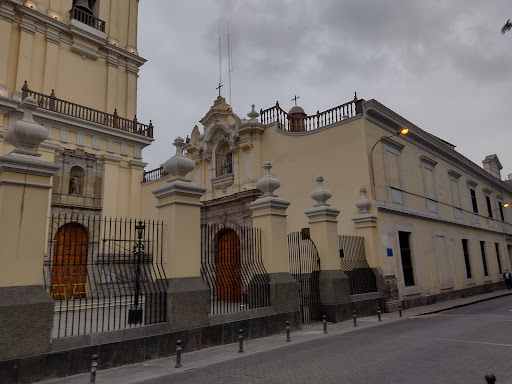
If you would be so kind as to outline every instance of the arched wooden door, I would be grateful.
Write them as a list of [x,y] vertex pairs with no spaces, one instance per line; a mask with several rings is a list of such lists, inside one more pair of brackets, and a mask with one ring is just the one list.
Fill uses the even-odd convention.
[[77,223],[68,223],[59,228],[55,236],[55,240],[52,264],[52,277],[51,296],[56,300],[67,300],[86,297],[87,285],[87,257],[88,235],[87,230],[81,225]]
[[217,240],[215,257],[216,273],[217,300],[232,301],[240,301],[242,294],[241,256],[240,253],[240,241],[236,232],[231,229],[224,229],[219,235]]

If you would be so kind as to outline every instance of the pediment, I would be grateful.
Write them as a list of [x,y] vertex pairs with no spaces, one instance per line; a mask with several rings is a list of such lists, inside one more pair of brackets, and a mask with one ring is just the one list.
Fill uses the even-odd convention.
[[66,150],[63,152],[63,156],[67,156],[85,159],[92,160],[96,160],[96,157],[93,155],[88,153],[84,150],[80,148],[77,148],[73,150]]

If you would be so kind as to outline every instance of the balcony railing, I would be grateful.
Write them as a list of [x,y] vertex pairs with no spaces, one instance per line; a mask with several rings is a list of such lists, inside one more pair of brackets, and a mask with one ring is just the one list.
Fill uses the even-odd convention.
[[166,173],[161,165],[160,167],[149,171],[145,171],[143,175],[143,183],[158,180],[169,174],[167,172]]
[[353,100],[322,112],[317,111],[316,115],[306,116],[290,116],[279,106],[279,102],[273,107],[264,110],[260,110],[260,122],[263,124],[269,124],[274,122],[278,122],[278,128],[285,131],[296,132],[312,131],[338,122],[344,120],[362,113],[362,104],[363,100],[358,100],[356,95]]
[[76,7],[72,7],[70,11],[70,18],[76,20],[89,26],[102,32],[105,32],[105,21],[102,20]]
[[22,99],[28,96],[33,97],[41,108],[69,116],[114,128],[148,137],[153,138],[153,126],[151,120],[149,125],[143,124],[138,122],[136,117],[132,120],[121,117],[119,117],[116,110],[111,114],[80,105],[67,101],[56,98],[53,89],[51,95],[47,95],[29,90],[26,80],[22,89]]

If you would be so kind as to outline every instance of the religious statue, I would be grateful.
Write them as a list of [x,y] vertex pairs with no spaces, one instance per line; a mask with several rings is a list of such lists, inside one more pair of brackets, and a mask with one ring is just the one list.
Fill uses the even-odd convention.
[[72,195],[80,195],[80,182],[79,178],[75,175],[73,175],[70,180],[69,189],[69,194]]
[[224,158],[223,170],[222,174],[228,174],[232,173],[232,158],[231,154],[229,154]]

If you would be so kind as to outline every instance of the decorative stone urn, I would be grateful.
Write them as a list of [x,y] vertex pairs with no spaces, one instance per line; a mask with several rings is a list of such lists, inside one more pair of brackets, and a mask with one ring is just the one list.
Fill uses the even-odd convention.
[[172,145],[176,146],[176,151],[175,155],[166,161],[163,165],[164,170],[172,176],[168,181],[170,182],[178,180],[186,181],[190,181],[185,176],[195,168],[195,162],[183,155],[183,149],[185,145],[183,138],[177,137]]
[[317,176],[316,180],[318,184],[317,188],[310,194],[311,198],[317,202],[318,203],[314,206],[328,206],[330,205],[325,202],[332,197],[332,193],[324,188],[322,182],[323,184],[324,178],[321,176]]
[[371,206],[371,202],[365,197],[366,190],[365,186],[360,188],[361,195],[360,199],[356,201],[355,205],[361,210],[359,214],[363,214],[368,213],[368,210]]
[[29,96],[23,100],[20,107],[24,112],[23,118],[15,123],[13,127],[6,133],[5,141],[17,148],[12,152],[35,156],[41,156],[34,149],[45,140],[48,138],[48,130],[33,120],[33,111],[39,107],[36,100]]
[[256,187],[263,192],[263,197],[269,196],[276,197],[273,192],[280,187],[280,181],[269,173],[272,166],[270,162],[266,161],[263,166],[265,170],[265,175],[260,179],[256,183]]

